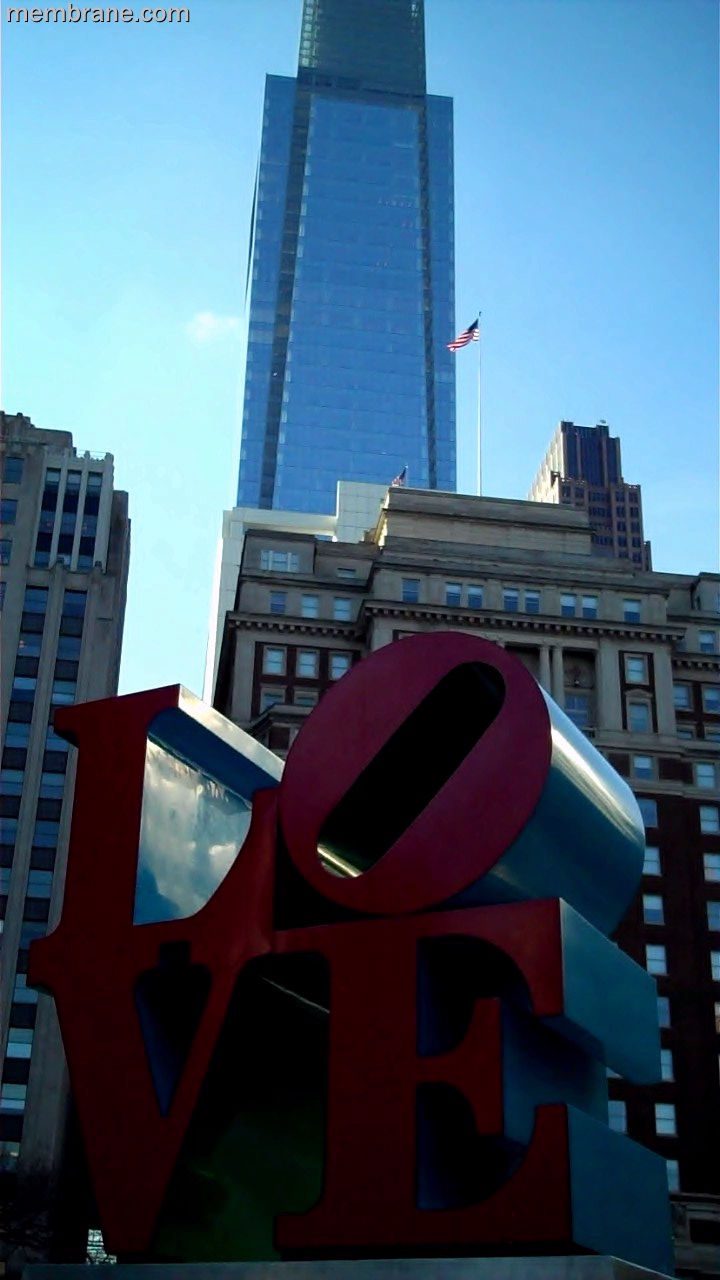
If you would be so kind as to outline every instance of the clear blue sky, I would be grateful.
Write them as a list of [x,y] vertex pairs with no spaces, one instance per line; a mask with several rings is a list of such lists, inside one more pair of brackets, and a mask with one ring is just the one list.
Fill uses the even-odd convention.
[[[133,544],[122,676],[123,691],[177,681],[201,691],[212,569],[222,510],[232,504],[238,443],[245,266],[265,73],[294,74],[302,0],[190,0],[190,25],[7,25],[3,8],[5,195],[5,409],[27,413],[39,427],[71,429],[78,447],[115,453],[117,485],[130,491]],[[483,457],[485,493],[523,498],[560,418],[591,425],[602,417],[622,439],[625,479],[643,486],[645,521],[657,569],[686,572],[718,568],[718,7],[715,0],[426,0],[429,89],[455,97],[457,323],[461,329],[483,308]],[[475,347],[458,353],[459,489],[474,491],[476,394]]]

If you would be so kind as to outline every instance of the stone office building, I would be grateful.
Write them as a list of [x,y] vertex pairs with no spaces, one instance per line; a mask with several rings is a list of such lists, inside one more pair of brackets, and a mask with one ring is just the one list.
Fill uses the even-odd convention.
[[[60,705],[110,696],[117,691],[129,558],[128,495],[113,489],[113,456],[77,452],[69,432],[36,429],[26,416],[1,414],[0,469],[2,500],[0,507],[0,596],[3,663],[0,679],[0,726],[2,730],[0,797],[0,1203],[8,1205],[19,1171],[46,1187],[53,1183],[63,1158],[68,1096],[67,1076],[53,1000],[25,985],[30,942],[54,927],[60,916],[72,802],[76,753],[53,730],[53,712]],[[20,1210],[15,1220],[0,1215],[0,1265],[5,1246],[24,1241]],[[42,1252],[48,1224],[37,1225],[35,1207],[27,1240]]]
[[331,542],[306,534],[252,528],[246,533],[234,610],[227,614],[214,705],[282,756],[286,754],[305,716],[327,689],[368,652],[421,630],[448,629],[477,632],[512,650],[628,781],[639,800],[648,833],[643,885],[617,934],[620,944],[656,977],[662,1037],[662,1082],[644,1090],[611,1080],[610,1123],[665,1157],[679,1225],[678,1262],[688,1274],[720,1274],[720,688],[720,575],[657,573],[593,550],[588,512],[557,505],[390,488],[375,526],[360,543]]

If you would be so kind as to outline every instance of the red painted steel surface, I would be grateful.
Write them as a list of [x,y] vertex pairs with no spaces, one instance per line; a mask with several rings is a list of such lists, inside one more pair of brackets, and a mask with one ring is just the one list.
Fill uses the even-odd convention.
[[[159,711],[178,705],[178,687],[64,709],[56,717],[57,728],[80,746],[65,902],[59,929],[31,948],[28,980],[50,988],[55,997],[107,1247],[119,1253],[146,1251],[238,977],[252,957],[318,951],[329,963],[331,979],[329,1086],[325,1181],[322,1199],[309,1213],[278,1219],[278,1245],[287,1253],[465,1248],[502,1242],[556,1242],[571,1239],[567,1117],[564,1105],[538,1107],[532,1141],[514,1176],[486,1200],[463,1208],[423,1209],[416,1204],[416,1088],[439,1082],[456,1088],[471,1105],[479,1135],[503,1135],[502,1054],[499,998],[477,999],[466,1036],[451,1051],[420,1057],[417,1046],[417,965],[420,940],[462,936],[497,947],[523,973],[536,1017],[563,1013],[562,942],[557,901],[427,912],[473,882],[496,863],[532,815],[548,775],[551,747],[548,711],[535,681],[511,655],[474,636],[434,634],[388,646],[349,674],[315,709],[296,741],[279,789],[255,793],[251,830],[226,878],[203,909],[189,918],[134,927],[133,914],[148,727]],[[453,774],[370,871],[343,879],[327,874],[317,856],[318,835],[325,821],[385,743],[446,674],[463,664],[480,662],[499,670],[506,690],[498,715]],[[162,943],[189,941],[191,963],[206,966],[213,980],[208,999],[167,1116],[159,1109],[133,994],[138,977],[155,966]],[[304,879],[323,897],[372,916],[388,917],[273,932],[272,905],[278,819],[291,856]]]
[[[248,960],[270,950],[276,792],[271,790],[256,794],[250,831],[241,853],[212,899],[192,918],[133,927],[133,913],[147,730],[158,711],[177,705],[179,686],[131,696],[75,706],[57,713],[57,730],[69,733],[80,748],[64,906],[58,929],[32,946],[27,980],[51,989],[56,1002],[71,1079],[107,1245],[112,1251],[135,1252],[147,1247],[239,973]],[[192,963],[205,965],[213,978],[208,1000],[168,1115],[160,1113],[134,1000],[134,985],[139,976],[156,965],[161,944],[189,939]]]
[[[527,823],[539,799],[550,768],[551,734],[548,711],[536,682],[519,662],[499,647],[476,636],[436,633],[409,638],[374,653],[370,659],[357,665],[316,707],[290,752],[281,786],[280,820],[287,847],[304,878],[323,896],[363,912],[388,915],[425,909],[446,900],[474,882],[498,860]],[[341,878],[328,873],[319,862],[316,845],[324,821],[384,744],[447,673],[462,664],[480,662],[498,670],[505,681],[505,698],[498,716],[443,787],[376,865],[358,877]],[[428,752],[439,744],[427,742]]]
[[539,1108],[533,1139],[517,1173],[493,1197],[467,1208],[432,1211],[416,1206],[416,1087],[426,1082],[453,1085],[470,1103],[479,1135],[503,1134],[502,1047],[499,998],[477,999],[467,1036],[450,1052],[420,1057],[417,1051],[417,956],[419,939],[459,936],[492,943],[516,964],[526,981],[536,1015],[551,1016],[564,1010],[559,904],[552,901],[453,911],[296,930],[276,935],[277,952],[320,951],[331,970],[329,1090],[324,1194],[310,1213],[278,1219],[278,1247],[293,1253],[391,1247],[412,1249],[449,1242],[467,1244],[497,1241],[499,1228],[519,1240],[562,1240],[570,1228],[565,1108]]

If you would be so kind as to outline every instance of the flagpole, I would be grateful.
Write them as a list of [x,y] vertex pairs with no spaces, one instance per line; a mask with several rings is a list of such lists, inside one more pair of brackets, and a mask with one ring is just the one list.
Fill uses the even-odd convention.
[[482,423],[481,400],[481,349],[482,341],[480,320],[481,312],[478,312],[478,350],[477,373],[477,494],[482,495],[482,458],[481,449],[482,433],[481,429]]

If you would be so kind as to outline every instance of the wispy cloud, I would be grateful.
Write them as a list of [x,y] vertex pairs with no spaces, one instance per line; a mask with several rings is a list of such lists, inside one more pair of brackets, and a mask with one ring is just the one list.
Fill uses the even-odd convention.
[[240,327],[240,317],[218,315],[210,311],[197,313],[190,322],[185,326],[187,334],[195,343],[206,344],[220,340],[238,332]]

